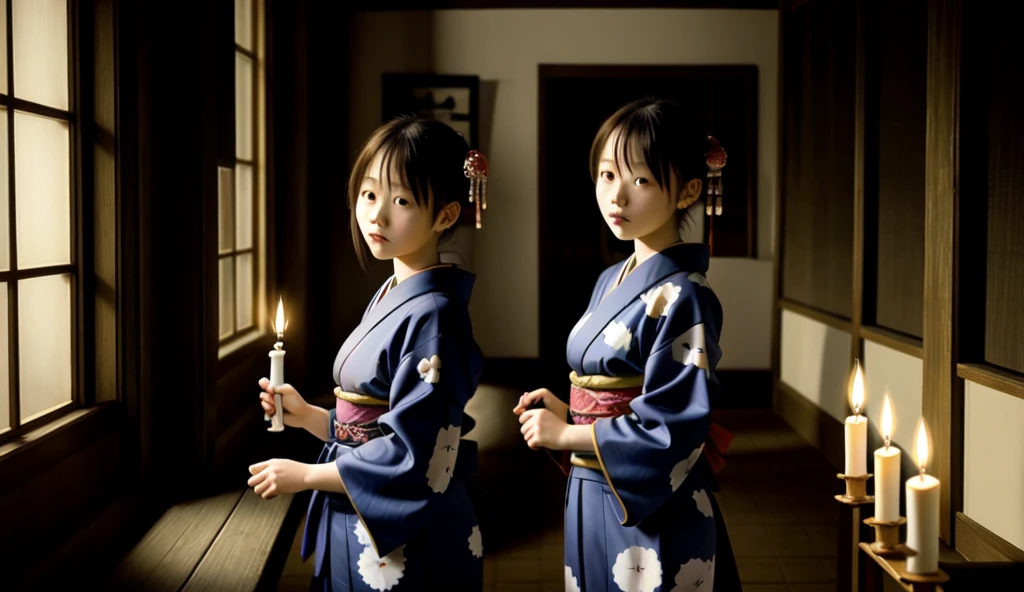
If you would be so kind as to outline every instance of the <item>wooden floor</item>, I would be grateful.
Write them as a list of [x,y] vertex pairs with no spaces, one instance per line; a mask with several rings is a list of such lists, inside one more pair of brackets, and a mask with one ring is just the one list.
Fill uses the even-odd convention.
[[[720,477],[722,489],[718,497],[731,538],[745,592],[831,592],[835,590],[838,507],[832,496],[839,491],[835,468],[782,421],[767,410],[721,410],[714,419],[735,435]],[[466,411],[477,420],[477,427],[466,437],[479,441],[481,470],[478,483],[492,498],[492,507],[506,510],[484,524],[484,570],[485,592],[512,591],[561,591],[565,590],[562,529],[565,477],[545,453],[530,451],[523,442],[511,409],[522,392],[483,385]],[[303,563],[299,557],[301,522],[277,589],[284,591],[308,590],[312,562]]]

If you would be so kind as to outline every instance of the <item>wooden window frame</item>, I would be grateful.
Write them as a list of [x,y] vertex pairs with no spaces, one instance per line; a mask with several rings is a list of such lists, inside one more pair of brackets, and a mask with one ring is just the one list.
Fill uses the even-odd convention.
[[[261,88],[265,88],[263,72],[267,58],[265,28],[266,8],[263,0],[252,0],[251,34],[252,49],[245,48],[234,39],[234,29],[232,25],[233,49],[232,64],[240,54],[252,63],[252,83],[250,89],[252,100],[252,110],[250,123],[252,131],[251,159],[240,158],[234,148],[229,166],[232,178],[232,212],[237,211],[237,164],[248,166],[252,169],[251,205],[252,225],[252,247],[238,250],[234,229],[232,246],[229,251],[221,252],[218,242],[217,259],[218,278],[221,260],[230,258],[233,263],[232,284],[232,332],[225,336],[220,336],[220,320],[218,311],[218,358],[223,359],[252,343],[269,332],[264,315],[267,311],[261,310],[260,285],[269,286],[269,269],[266,261],[269,257],[269,245],[265,246],[262,257],[260,251],[260,235],[265,219],[261,218],[261,199],[265,201],[266,151],[261,149],[265,134],[261,124],[265,118],[261,118]],[[252,311],[249,326],[238,328],[237,318],[238,256],[252,254]],[[238,98],[234,96],[231,121],[233,121]],[[220,294],[218,286],[217,298],[219,311]]]
[[[87,384],[85,359],[89,354],[84,346],[88,330],[85,309],[87,299],[83,279],[92,267],[82,252],[82,244],[92,244],[91,228],[83,223],[84,216],[81,179],[80,128],[76,115],[80,113],[79,58],[77,21],[77,3],[73,0],[67,2],[68,111],[15,97],[12,2],[8,0],[3,4],[6,11],[6,38],[7,92],[0,95],[0,104],[4,109],[8,127],[6,141],[8,145],[8,194],[10,257],[8,269],[0,272],[0,280],[8,291],[8,307],[0,313],[7,315],[8,333],[9,428],[0,432],[0,445],[26,438],[29,434],[94,401],[91,390],[83,387]],[[70,263],[18,270],[17,252],[15,111],[67,122],[69,129],[69,244]],[[71,339],[71,400],[24,423],[21,419],[21,407],[19,353],[18,284],[20,280],[70,274],[71,288],[70,308]]]

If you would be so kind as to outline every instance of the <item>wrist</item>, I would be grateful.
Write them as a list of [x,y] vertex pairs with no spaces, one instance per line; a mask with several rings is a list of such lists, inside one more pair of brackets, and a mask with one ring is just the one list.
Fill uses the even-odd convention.
[[562,449],[574,452],[593,452],[594,450],[591,435],[592,426],[588,425],[574,425],[567,425],[564,432]]
[[346,492],[335,462],[331,462],[305,465],[305,472],[303,483],[306,490],[314,490],[325,491],[335,493],[346,493]]
[[308,463],[302,463],[302,483],[305,490],[315,489],[316,479],[316,465],[306,464]]
[[[572,450],[573,446],[574,426],[567,423],[562,423],[558,434],[556,438],[555,449],[560,450]],[[559,418],[561,422],[563,418]]]

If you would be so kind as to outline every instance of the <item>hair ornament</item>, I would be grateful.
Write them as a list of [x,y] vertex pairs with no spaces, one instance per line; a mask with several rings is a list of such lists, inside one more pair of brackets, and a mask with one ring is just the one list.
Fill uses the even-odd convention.
[[476,150],[470,150],[467,154],[464,164],[464,175],[470,179],[469,198],[470,203],[476,203],[476,229],[481,228],[481,210],[486,210],[487,182],[489,169],[486,157],[480,152]]
[[721,171],[726,166],[727,154],[715,137],[708,135],[710,146],[709,150],[706,154],[706,164],[708,168],[708,174],[706,212],[707,216],[722,216],[722,192]]

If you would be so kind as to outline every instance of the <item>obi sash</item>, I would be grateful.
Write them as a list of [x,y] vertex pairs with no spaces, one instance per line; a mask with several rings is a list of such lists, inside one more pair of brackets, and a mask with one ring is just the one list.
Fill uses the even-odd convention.
[[388,402],[368,396],[342,391],[339,386],[335,389],[336,403],[336,413],[334,427],[335,437],[339,442],[361,444],[384,435],[377,421],[379,417],[388,411],[390,407]]
[[[571,387],[570,394],[569,415],[575,425],[592,425],[597,419],[618,417],[630,413],[629,403],[643,392],[643,375],[623,377],[602,376],[598,375],[580,376],[573,371],[570,375]],[[704,445],[703,455],[714,474],[719,474],[725,463],[723,456],[730,445],[733,435],[716,423],[712,422]],[[562,465],[564,470],[568,472],[567,464],[598,470],[602,470],[594,452],[563,454]]]

